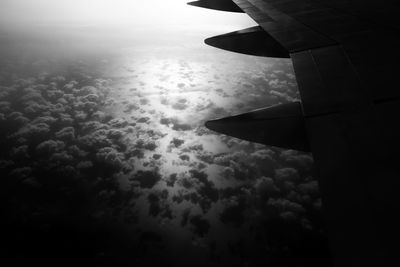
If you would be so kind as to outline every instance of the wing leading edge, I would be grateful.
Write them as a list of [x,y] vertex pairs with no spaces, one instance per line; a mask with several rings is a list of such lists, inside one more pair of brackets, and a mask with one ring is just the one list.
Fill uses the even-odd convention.
[[[397,87],[400,55],[400,28],[393,24],[398,7],[391,1],[376,1],[304,0],[231,0],[242,10],[255,20],[265,32],[264,39],[245,34],[248,30],[241,31],[208,39],[207,43],[220,48],[251,55],[279,57],[291,56],[301,97],[301,109],[288,119],[288,106],[277,107],[207,122],[206,126],[213,130],[244,139],[270,145],[301,150],[312,150],[328,225],[333,258],[336,266],[391,266],[400,265],[397,253],[400,221],[397,217],[399,198],[395,192],[400,186],[400,170],[397,166],[399,160],[400,142],[400,125],[396,122],[400,114],[400,91]],[[240,129],[244,126],[252,128],[251,134]],[[210,4],[202,7],[213,8]]]

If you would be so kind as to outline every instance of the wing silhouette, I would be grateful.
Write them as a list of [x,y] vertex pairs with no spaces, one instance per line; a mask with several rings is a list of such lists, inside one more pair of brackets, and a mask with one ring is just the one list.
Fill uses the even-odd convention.
[[328,0],[200,0],[191,4],[212,9],[237,12],[239,8],[257,22],[260,26],[206,39],[206,43],[219,48],[250,55],[276,57],[292,59],[302,103],[287,104],[208,122],[206,126],[213,130],[240,138],[269,145],[311,151],[313,155],[328,225],[331,248],[335,266],[400,266],[398,254],[400,197],[397,192],[400,188],[400,90],[399,86],[400,36],[400,25],[399,6],[395,1]]

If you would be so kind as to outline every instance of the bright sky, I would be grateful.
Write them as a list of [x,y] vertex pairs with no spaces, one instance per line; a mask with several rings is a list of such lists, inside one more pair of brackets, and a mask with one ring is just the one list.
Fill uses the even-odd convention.
[[190,0],[0,0],[0,22],[13,26],[48,25],[114,25],[140,25],[144,26],[163,25],[178,25],[183,26],[191,22],[200,21],[204,24],[211,25],[237,24],[245,26],[249,25],[253,22],[245,15],[214,11],[193,7],[185,4]]

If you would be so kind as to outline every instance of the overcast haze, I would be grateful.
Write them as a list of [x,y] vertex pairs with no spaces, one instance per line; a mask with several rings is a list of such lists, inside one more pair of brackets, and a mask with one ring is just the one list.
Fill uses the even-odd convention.
[[0,9],[1,21],[6,22],[9,26],[16,25],[31,27],[37,25],[96,25],[109,26],[113,25],[124,26],[124,25],[133,26],[142,25],[147,26],[154,26],[166,28],[173,26],[180,27],[191,25],[202,25],[209,28],[214,28],[225,27],[222,25],[237,26],[241,25],[244,27],[253,21],[248,17],[242,14],[230,14],[207,10],[200,10],[197,8],[185,5],[187,1],[177,0],[161,1],[163,0],[148,0],[144,1],[136,0],[116,0],[112,1],[104,0],[16,0],[2,0],[0,4]]

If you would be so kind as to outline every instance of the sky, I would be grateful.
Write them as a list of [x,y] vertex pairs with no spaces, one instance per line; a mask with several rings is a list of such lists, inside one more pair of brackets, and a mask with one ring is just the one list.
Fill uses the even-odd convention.
[[328,258],[318,185],[313,176],[313,160],[310,154],[252,143],[213,132],[204,127],[204,121],[300,99],[291,60],[254,57],[220,50],[203,44],[203,40],[208,37],[253,26],[254,22],[244,14],[234,14],[193,7],[180,0],[107,1],[0,0],[1,36],[0,45],[0,192],[5,212],[2,220],[8,255],[13,261],[22,264],[36,262],[44,266],[54,266],[54,261],[64,260],[64,265],[85,265],[142,266],[256,266],[266,262],[271,266],[330,266],[324,264]]
[[1,20],[10,26],[29,27],[37,25],[85,25],[120,26],[135,27],[133,26],[154,27],[161,27],[165,28],[172,27],[184,28],[190,25],[202,25],[210,29],[221,27],[224,25],[247,25],[251,23],[251,19],[242,14],[230,14],[207,10],[198,10],[194,7],[187,6],[185,0],[171,0],[167,1],[157,0],[148,0],[144,1],[138,0],[55,0],[2,0],[0,3],[0,10]]
[[[46,53],[67,54],[75,53],[80,51],[85,53],[90,52],[107,53],[121,47],[125,47],[129,45],[138,47],[151,46],[188,46],[193,45],[202,46],[205,38],[248,27],[254,26],[255,22],[246,15],[226,12],[221,12],[190,6],[183,0],[149,0],[145,1],[133,0],[118,0],[114,1],[102,0],[70,0],[1,0],[0,5],[0,32],[3,36],[3,42],[14,37],[14,41],[6,43],[3,48],[2,53],[9,48],[17,54],[22,51],[14,51],[18,46],[35,45],[37,50],[42,50]],[[37,41],[42,42],[39,46]],[[27,51],[26,47],[22,50]]]

